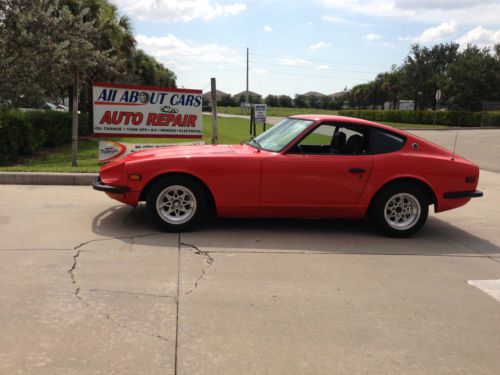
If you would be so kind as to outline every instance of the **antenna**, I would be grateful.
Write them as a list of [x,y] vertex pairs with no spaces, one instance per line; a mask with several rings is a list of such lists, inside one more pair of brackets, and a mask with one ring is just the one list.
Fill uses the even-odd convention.
[[459,131],[457,128],[456,137],[455,135],[455,140],[453,148],[452,159],[450,160],[455,160],[455,151],[457,143]]

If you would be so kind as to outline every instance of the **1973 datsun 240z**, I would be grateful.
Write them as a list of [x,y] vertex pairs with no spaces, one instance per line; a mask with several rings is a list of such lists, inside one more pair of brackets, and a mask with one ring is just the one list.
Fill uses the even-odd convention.
[[476,165],[449,151],[409,133],[384,125],[358,119],[336,116],[302,115],[288,118],[256,137],[240,145],[217,145],[165,147],[134,153],[102,167],[98,178],[94,181],[94,189],[106,192],[110,197],[135,207],[140,201],[146,201],[146,206],[153,219],[168,231],[183,231],[196,225],[210,212],[222,217],[341,218],[355,219],[369,216],[377,227],[385,234],[396,237],[406,237],[418,231],[426,222],[429,206],[434,205],[435,212],[441,212],[465,205],[471,198],[483,196],[477,189],[479,169]]

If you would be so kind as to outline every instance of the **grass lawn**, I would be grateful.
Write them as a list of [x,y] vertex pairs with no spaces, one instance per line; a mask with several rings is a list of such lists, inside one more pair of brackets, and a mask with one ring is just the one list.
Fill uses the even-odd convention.
[[[58,148],[45,150],[37,155],[26,159],[21,163],[13,165],[0,167],[0,171],[39,172],[98,172],[100,164],[98,160],[98,139],[80,141],[78,149],[78,167],[71,167],[71,144],[66,145]],[[243,140],[249,137],[249,121],[244,119],[232,118],[219,118],[218,124],[219,130],[219,143],[224,144],[232,144],[239,143]],[[109,140],[115,140],[134,143],[168,143],[191,142],[197,140],[189,139],[147,138],[105,138]],[[203,141],[208,144],[211,144],[212,132],[212,123],[211,116],[204,116],[203,121]],[[257,126],[258,132],[261,132],[261,127]]]
[[[39,172],[97,172],[99,168],[100,164],[98,160],[98,139],[83,140],[79,143],[78,156],[78,167],[71,167],[71,144],[66,145],[58,148],[45,150],[40,153],[17,164],[0,167],[0,171]],[[236,144],[249,137],[249,120],[238,118],[227,118],[219,117],[219,143],[224,144]],[[169,143],[190,142],[194,140],[189,139],[131,138],[110,138],[108,139],[134,143]],[[211,116],[203,115],[203,141],[208,144],[211,144],[212,132],[212,121]],[[437,126],[418,124],[408,124],[386,123],[391,126],[404,129],[406,128],[419,129],[446,128],[446,126]],[[301,110],[293,108],[279,108],[282,110]],[[261,125],[257,125],[257,130],[259,134],[262,130]]]
[[[294,108],[272,107],[267,107],[266,115],[276,117],[286,117],[299,114],[328,114],[335,115],[339,113],[334,110],[330,110],[307,108]],[[222,107],[218,106],[217,109],[218,113],[224,114],[225,113],[230,114],[243,115],[247,115],[250,113],[243,113],[239,107]]]

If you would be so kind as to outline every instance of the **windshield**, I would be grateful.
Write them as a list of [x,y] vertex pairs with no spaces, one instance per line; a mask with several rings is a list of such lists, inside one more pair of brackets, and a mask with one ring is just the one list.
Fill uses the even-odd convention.
[[315,121],[290,118],[288,118],[275,125],[271,128],[248,142],[251,145],[255,147],[274,152],[279,152],[291,142],[297,136]]

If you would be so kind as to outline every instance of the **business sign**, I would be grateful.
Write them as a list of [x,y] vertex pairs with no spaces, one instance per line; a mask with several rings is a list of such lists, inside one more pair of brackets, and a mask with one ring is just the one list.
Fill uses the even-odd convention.
[[254,116],[255,122],[260,123],[266,123],[266,104],[255,104],[254,107]]
[[93,82],[93,116],[94,132],[97,137],[154,137],[177,138],[202,138],[202,90],[181,89]]
[[185,143],[180,143],[160,144],[156,143],[144,144],[140,144],[124,142],[106,141],[101,140],[99,143],[99,162],[107,162],[119,159],[131,153],[150,149],[160,147],[170,146],[174,146],[195,145],[204,144],[203,141]]

